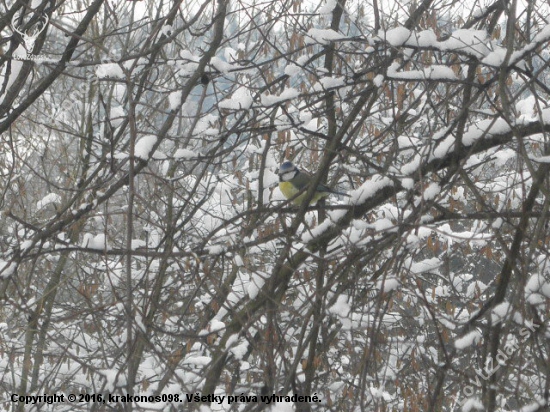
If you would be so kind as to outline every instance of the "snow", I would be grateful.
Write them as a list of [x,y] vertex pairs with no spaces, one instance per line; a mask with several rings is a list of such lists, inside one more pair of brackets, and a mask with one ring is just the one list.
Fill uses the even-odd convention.
[[[12,85],[17,78],[23,66],[23,61],[16,58],[11,61],[11,66],[10,71],[5,90],[9,90]],[[24,44],[19,44],[13,53],[14,57],[20,57],[21,59],[25,59],[27,55],[27,52],[23,45]],[[0,84],[4,85],[5,81],[5,75],[7,68],[5,64],[1,66],[2,71],[0,73]],[[4,95],[0,94],[0,103],[3,103]],[[5,89],[0,89],[1,90]]]
[[427,80],[457,80],[456,74],[454,72],[451,68],[443,65],[432,65],[422,69],[423,70],[418,70],[398,71],[399,65],[396,61],[390,65],[387,71],[387,77],[392,79],[416,81]]
[[543,398],[542,397],[537,399],[529,404],[524,406],[520,409],[519,408],[518,412],[537,412],[543,410],[542,407],[546,406],[548,405],[547,401]]
[[284,72],[285,74],[291,77],[295,76],[301,72],[303,70],[297,65],[293,64],[289,64],[285,67]]
[[440,185],[438,183],[432,182],[424,189],[423,194],[423,199],[427,201],[435,199],[438,194],[440,193],[441,189]]
[[189,160],[194,158],[198,158],[198,154],[191,150],[182,148],[183,149],[178,149],[174,154],[174,158],[176,159],[185,160]]
[[327,89],[340,87],[345,85],[345,81],[344,77],[324,77],[319,80],[320,85],[321,83],[322,89]]
[[470,126],[464,134],[462,142],[465,146],[471,146],[482,137],[486,138],[496,134],[502,134],[511,131],[511,128],[509,124],[505,119],[501,118],[497,118],[495,119],[490,119],[482,120]]
[[504,62],[506,56],[507,50],[503,48],[499,47],[495,50],[491,52],[481,60],[482,63],[489,66],[497,67],[501,66]]
[[[496,135],[502,135],[511,132],[512,129],[509,123],[503,118],[498,117],[491,119],[486,119],[478,121],[469,126],[462,137],[462,144],[467,147],[473,145],[482,138],[490,138]],[[444,136],[449,133],[448,127],[434,133],[433,138],[435,145],[429,159],[440,159],[444,157],[454,150],[456,138],[451,134],[445,137]],[[401,167],[401,173],[405,175],[411,175],[417,171],[423,161],[423,156],[417,154],[413,159]],[[505,151],[504,154],[510,153],[503,161],[507,161],[511,157],[515,156],[515,152],[509,152]],[[499,156],[504,155],[499,152]]]
[[471,297],[475,296],[480,293],[482,293],[487,289],[487,285],[484,283],[480,281],[474,281],[468,285],[465,295]]
[[309,61],[310,57],[310,56],[306,54],[301,56],[296,59],[296,64],[300,66],[303,66]]
[[536,273],[531,275],[524,288],[525,297],[530,304],[535,305],[539,305],[544,303],[546,298],[544,297],[548,294],[550,294],[550,290],[547,282],[543,273]]
[[[327,213],[327,219],[316,227],[308,230],[302,234],[301,240],[303,244],[307,244],[317,237],[321,235],[335,225],[333,224],[339,221],[345,214],[345,210],[333,210]],[[298,247],[297,243],[295,247]]]
[[200,57],[194,54],[189,50],[185,49],[181,49],[179,52],[179,55],[182,60],[187,61],[198,63],[200,61]]
[[120,65],[116,63],[105,63],[97,66],[96,71],[96,76],[101,79],[106,78],[115,78],[124,79],[125,77],[124,71]]
[[113,106],[110,111],[110,122],[112,126],[112,127],[116,128],[120,126],[124,121],[126,114],[124,108],[121,106]]
[[333,41],[343,40],[347,37],[331,29],[322,29],[312,28],[308,30],[305,39],[305,44],[311,44],[318,43],[324,45],[326,45]]
[[480,400],[479,398],[469,398],[463,402],[461,411],[464,412],[482,411],[486,409],[485,408],[483,404]]
[[476,329],[468,333],[462,337],[455,340],[454,345],[456,349],[463,350],[481,341],[482,337],[482,335],[480,331]]
[[244,266],[244,262],[241,256],[240,255],[236,255],[233,257],[233,261],[236,266],[240,267]]
[[395,225],[390,219],[386,218],[381,218],[376,220],[372,226],[375,230],[376,232],[380,232],[387,231],[391,229],[395,229],[396,227]]
[[210,321],[208,328],[209,328],[209,332],[217,332],[217,331],[225,329],[226,326],[225,323],[220,321],[216,319],[214,319]]
[[181,90],[177,90],[172,92],[169,94],[169,106],[171,111],[177,110],[180,106],[182,102],[182,92]]
[[145,160],[148,160],[152,150],[157,141],[157,137],[153,135],[146,135],[141,138],[136,144],[134,153],[135,157]]
[[20,245],[20,249],[23,251],[27,251],[29,249],[33,246],[33,244],[32,240],[24,240]]
[[348,297],[345,295],[341,295],[337,298],[337,302],[328,309],[328,312],[342,318],[347,318],[351,310],[351,308],[348,303]]
[[136,250],[140,248],[144,248],[148,246],[147,245],[145,241],[141,239],[133,239],[131,240],[131,244],[130,246],[131,250]]
[[159,34],[163,35],[167,37],[171,35],[173,33],[173,29],[172,25],[168,24],[166,24],[161,27]]
[[510,313],[511,307],[509,302],[504,301],[500,303],[493,308],[491,312],[491,317],[492,325],[496,325],[497,324],[506,318],[509,313]]
[[550,40],[550,24],[548,24],[543,28],[541,29],[533,39],[533,41],[527,44],[520,50],[513,52],[510,60],[510,64],[515,64],[519,66],[523,66],[521,60],[528,53],[535,49],[540,45]]
[[533,39],[534,40],[530,43],[533,44],[544,42],[550,40],[550,24],[548,24],[538,32]]
[[229,351],[237,360],[242,360],[246,355],[249,349],[249,345],[247,341],[243,339],[236,345],[230,348]]
[[213,56],[211,60],[211,63],[215,69],[219,71],[224,74],[228,74],[233,67],[232,65],[223,60],[217,56]]
[[250,299],[254,299],[258,294],[261,289],[264,285],[266,279],[258,274],[254,274],[251,279],[247,289],[247,293],[250,298]]
[[[225,317],[229,310],[231,308],[237,305],[246,294],[245,290],[249,284],[249,276],[246,274],[239,273],[232,286],[232,289],[228,295],[224,304],[221,308],[216,315],[216,319],[221,319]],[[202,308],[203,304],[208,305],[210,301],[207,297],[204,301],[197,304],[197,308]],[[208,334],[208,330],[204,330],[204,334]]]
[[463,201],[465,200],[465,196],[464,195],[465,191],[463,187],[457,187],[451,195],[452,199],[456,201]]
[[265,94],[261,96],[261,101],[262,105],[266,106],[270,106],[275,105],[281,102],[293,99],[299,97],[299,91],[294,88],[286,88],[279,96]]
[[389,291],[397,290],[401,286],[401,282],[397,278],[391,277],[390,278],[382,279],[377,282],[377,287],[381,292],[386,293],[391,292]]
[[368,390],[373,399],[382,399],[386,402],[390,402],[393,398],[390,393],[381,388],[377,388],[371,385]]
[[383,85],[384,81],[384,76],[380,74],[379,74],[375,76],[373,80],[373,84],[377,87],[381,87]]
[[436,44],[437,44],[437,37],[435,33],[432,29],[428,29],[420,32],[415,35],[417,45],[420,47],[431,47]]
[[443,263],[439,258],[435,257],[430,258],[417,262],[410,262],[409,270],[414,274],[419,274],[427,272],[431,272],[439,268]]
[[244,87],[241,87],[235,91],[232,97],[233,100],[239,102],[239,108],[244,109],[248,109],[252,106],[253,102],[253,99],[251,93],[248,89]]
[[516,110],[520,113],[520,118],[535,119],[536,98],[534,95],[530,95],[516,102]]
[[418,169],[421,166],[422,162],[422,156],[420,155],[415,155],[413,159],[407,163],[406,163],[401,167],[400,172],[402,175],[407,176],[413,175]]
[[15,262],[11,262],[0,259],[0,279],[6,279],[14,273],[17,266]]
[[411,31],[403,27],[396,27],[389,30],[379,35],[379,38],[386,40],[390,45],[396,47],[404,45],[411,36]]
[[52,193],[50,193],[47,195],[39,201],[38,201],[36,206],[37,210],[38,211],[42,209],[51,204],[61,205],[62,199],[58,194]]
[[211,255],[220,255],[224,253],[226,249],[227,248],[223,245],[219,244],[220,245],[210,245],[207,247],[205,249],[206,252]]
[[[268,168],[266,163],[266,168],[264,169],[262,186],[263,188],[262,201],[265,205],[270,202],[270,195],[274,195],[271,199],[272,202],[277,202],[286,200],[277,185],[279,180],[278,175],[273,172]],[[259,173],[258,171],[254,172],[249,172],[246,176],[250,182],[250,188],[253,193],[255,198],[259,197],[258,196],[258,192],[260,188]],[[277,186],[275,190],[274,189],[272,193],[272,187]]]
[[223,49],[223,53],[225,61],[231,63],[238,61],[238,51],[231,47],[226,47]]
[[401,181],[401,185],[404,189],[409,190],[415,189],[414,188],[415,184],[413,179],[411,178],[403,178]]
[[318,9],[319,14],[324,15],[331,14],[335,8],[337,4],[337,0],[326,0],[326,3]]
[[400,135],[402,136],[398,136],[397,140],[400,151],[408,148],[416,148],[420,143],[421,145],[421,140],[415,137]]
[[211,362],[212,358],[207,356],[187,356],[182,362],[183,365],[206,366]]
[[548,156],[536,156],[530,157],[530,159],[536,162],[541,163],[550,163],[550,155]]
[[387,177],[379,175],[373,175],[371,179],[364,182],[359,188],[349,192],[350,197],[349,202],[350,205],[357,205],[361,204],[365,202],[371,198],[379,191],[387,187],[392,187],[393,183],[391,179]]
[[[418,32],[414,32],[400,26],[379,33],[375,39],[381,41],[385,41],[393,47],[407,46],[415,48],[432,48],[444,51],[451,51],[458,52],[482,59],[490,55],[493,51],[488,46],[490,39],[488,33],[483,30],[460,29],[456,30],[444,41],[438,41],[436,35],[431,29]],[[492,56],[488,58],[487,64],[491,63],[498,62],[499,51]]]
[[479,58],[481,58],[488,54],[491,50],[486,46],[489,41],[488,34],[485,30],[458,29],[451,34],[450,38],[443,42],[439,43],[441,49],[448,51],[463,51],[473,55]]
[[230,98],[225,99],[220,102],[218,106],[221,109],[233,110],[248,109],[253,105],[253,99],[249,90],[244,87],[239,87],[233,94]]
[[86,233],[83,238],[82,245],[80,245],[84,248],[95,249],[100,250],[104,250],[108,249],[105,234],[99,234],[95,236],[89,233]]
[[[462,293],[465,285],[468,281],[472,279],[473,276],[470,274],[456,274],[451,272],[449,276],[452,284],[452,288],[456,289],[457,293]],[[457,310],[460,312],[457,316],[460,318],[464,318],[466,322],[469,318],[466,312],[461,312],[461,310]]]

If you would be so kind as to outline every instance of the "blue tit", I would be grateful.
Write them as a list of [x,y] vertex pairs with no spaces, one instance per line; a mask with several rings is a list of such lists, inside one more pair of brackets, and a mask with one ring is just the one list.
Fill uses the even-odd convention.
[[[293,204],[300,206],[303,202],[308,190],[308,184],[311,182],[312,178],[309,174],[302,172],[290,161],[283,162],[277,171],[279,177],[279,187],[284,196],[288,199],[293,199]],[[343,193],[335,191],[320,183],[311,201],[313,204],[323,198],[333,194],[349,196]]]

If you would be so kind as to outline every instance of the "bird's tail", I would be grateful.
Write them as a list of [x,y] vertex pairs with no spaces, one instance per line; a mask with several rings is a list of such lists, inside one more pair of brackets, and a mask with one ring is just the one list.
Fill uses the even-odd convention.
[[333,194],[347,197],[349,197],[351,196],[346,193],[341,192],[330,189],[328,191]]
[[321,184],[318,186],[318,190],[324,192],[330,193],[332,194],[339,195],[347,197],[351,197],[348,194],[334,190],[331,188],[323,184]]

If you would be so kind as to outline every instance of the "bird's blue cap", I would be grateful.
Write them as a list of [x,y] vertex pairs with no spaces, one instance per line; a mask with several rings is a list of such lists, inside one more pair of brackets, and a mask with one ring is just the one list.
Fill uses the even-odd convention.
[[287,161],[283,163],[282,163],[278,171],[279,174],[283,174],[293,170],[296,168],[292,162],[288,161]]

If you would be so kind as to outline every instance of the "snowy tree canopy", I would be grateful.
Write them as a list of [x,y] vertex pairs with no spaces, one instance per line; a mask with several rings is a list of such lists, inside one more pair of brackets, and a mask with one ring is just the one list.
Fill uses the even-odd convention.
[[[1,409],[10,411],[139,410],[232,411],[541,411],[549,409],[548,311],[550,294],[549,214],[550,130],[550,6],[543,1],[395,1],[201,0],[195,1],[25,0],[0,3],[0,368]],[[332,196],[315,206],[295,206],[280,193],[276,168],[287,159],[312,175],[313,183],[305,196],[311,200],[317,182],[350,196]],[[63,396],[51,403],[44,395]]]

